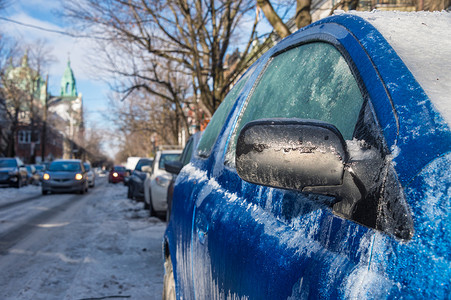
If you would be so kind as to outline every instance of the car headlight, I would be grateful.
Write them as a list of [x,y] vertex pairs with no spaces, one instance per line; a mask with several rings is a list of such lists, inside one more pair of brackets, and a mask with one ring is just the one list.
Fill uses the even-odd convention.
[[83,179],[83,175],[79,173],[78,172],[75,176],[75,179],[78,180],[82,180]]
[[17,174],[17,170],[15,169],[10,171],[7,173],[10,175],[16,175]]
[[47,173],[46,172],[43,176],[44,181],[45,180],[49,180],[50,179],[50,175]]
[[167,187],[169,184],[169,180],[166,178],[162,176],[157,176],[155,179],[156,183],[161,186],[163,187]]
[[116,172],[114,172],[113,175],[113,177],[118,177],[118,173]]

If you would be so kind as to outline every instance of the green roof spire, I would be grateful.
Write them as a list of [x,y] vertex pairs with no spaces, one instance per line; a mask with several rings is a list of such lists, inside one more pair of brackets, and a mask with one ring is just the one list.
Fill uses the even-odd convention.
[[72,96],[76,97],[77,96],[76,83],[75,76],[74,78],[73,72],[70,65],[70,59],[68,59],[67,66],[61,81],[61,96]]

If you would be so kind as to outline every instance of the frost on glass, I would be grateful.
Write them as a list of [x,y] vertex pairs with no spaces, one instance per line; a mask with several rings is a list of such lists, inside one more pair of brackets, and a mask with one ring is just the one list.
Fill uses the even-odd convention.
[[332,45],[325,43],[311,43],[293,49],[280,54],[273,58],[250,98],[235,130],[235,135],[232,141],[227,154],[227,163],[234,165],[236,143],[238,135],[244,125],[253,120],[267,118],[297,118],[319,120],[327,122],[336,126],[345,139],[352,139],[353,132],[363,100],[359,87],[349,67],[343,57]]
[[250,75],[253,71],[248,71],[246,75],[233,87],[216,111],[213,116],[210,122],[204,132],[200,140],[198,145],[197,150],[198,155],[203,156],[208,156],[221,130],[228,115],[234,104],[237,97],[241,91]]

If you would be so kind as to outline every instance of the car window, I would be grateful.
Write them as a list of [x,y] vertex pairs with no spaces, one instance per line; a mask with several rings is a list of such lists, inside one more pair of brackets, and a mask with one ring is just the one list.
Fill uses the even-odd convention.
[[175,161],[179,159],[180,158],[180,154],[175,153],[171,153],[169,154],[161,154],[160,160],[159,163],[159,169],[165,169],[165,163],[169,161]]
[[126,168],[121,166],[115,166],[114,169],[114,171],[123,172],[127,171],[126,170]]
[[74,162],[70,162],[60,161],[58,162],[52,162],[49,167],[49,171],[57,171],[66,172],[75,171],[79,171],[81,170],[81,166],[80,163]]
[[0,167],[16,167],[16,161],[13,159],[1,159],[0,162]]
[[234,131],[232,141],[228,148],[226,160],[228,165],[234,165],[236,140],[240,131],[245,124],[253,120],[268,118],[296,118],[321,120],[335,125],[340,131],[345,139],[352,139],[353,133],[363,102],[363,97],[359,87],[347,63],[339,51],[331,44],[316,42],[297,47],[275,56],[269,64],[249,99]]
[[193,138],[190,138],[187,144],[184,149],[182,154],[180,160],[184,166],[188,164],[191,158],[193,149]]
[[90,171],[91,167],[90,168],[90,164],[86,163],[83,164],[83,165],[86,171]]
[[135,170],[140,171],[142,171],[142,167],[145,166],[151,166],[153,162],[152,160],[146,159],[143,159],[139,160],[135,168]]
[[227,95],[223,101],[215,112],[211,120],[205,130],[201,138],[197,147],[197,153],[199,156],[206,157],[210,155],[213,146],[223,126],[226,119],[234,104],[237,97],[240,93],[244,86],[244,85],[252,72],[252,68],[251,70],[247,72],[231,90]]

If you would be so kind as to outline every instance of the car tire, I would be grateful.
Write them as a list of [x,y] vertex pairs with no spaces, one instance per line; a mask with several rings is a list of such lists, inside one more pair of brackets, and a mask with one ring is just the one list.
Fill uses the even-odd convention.
[[174,277],[172,264],[170,255],[165,260],[164,265],[165,271],[163,285],[163,300],[175,300],[176,298],[175,282]]
[[143,201],[144,205],[144,209],[149,210],[149,205],[145,200],[145,198]]
[[131,188],[129,184],[127,192],[127,197],[128,199],[132,199]]
[[42,189],[42,195],[46,195],[50,192],[49,191]]
[[150,203],[148,205],[149,212],[149,216],[153,217],[157,215],[156,214],[153,208],[152,202],[152,198],[150,195]]
[[15,187],[17,188],[21,188],[22,186],[22,179],[19,175],[17,178],[17,182]]
[[168,222],[169,222],[170,218],[171,211],[171,207],[169,204],[166,211],[165,221]]

